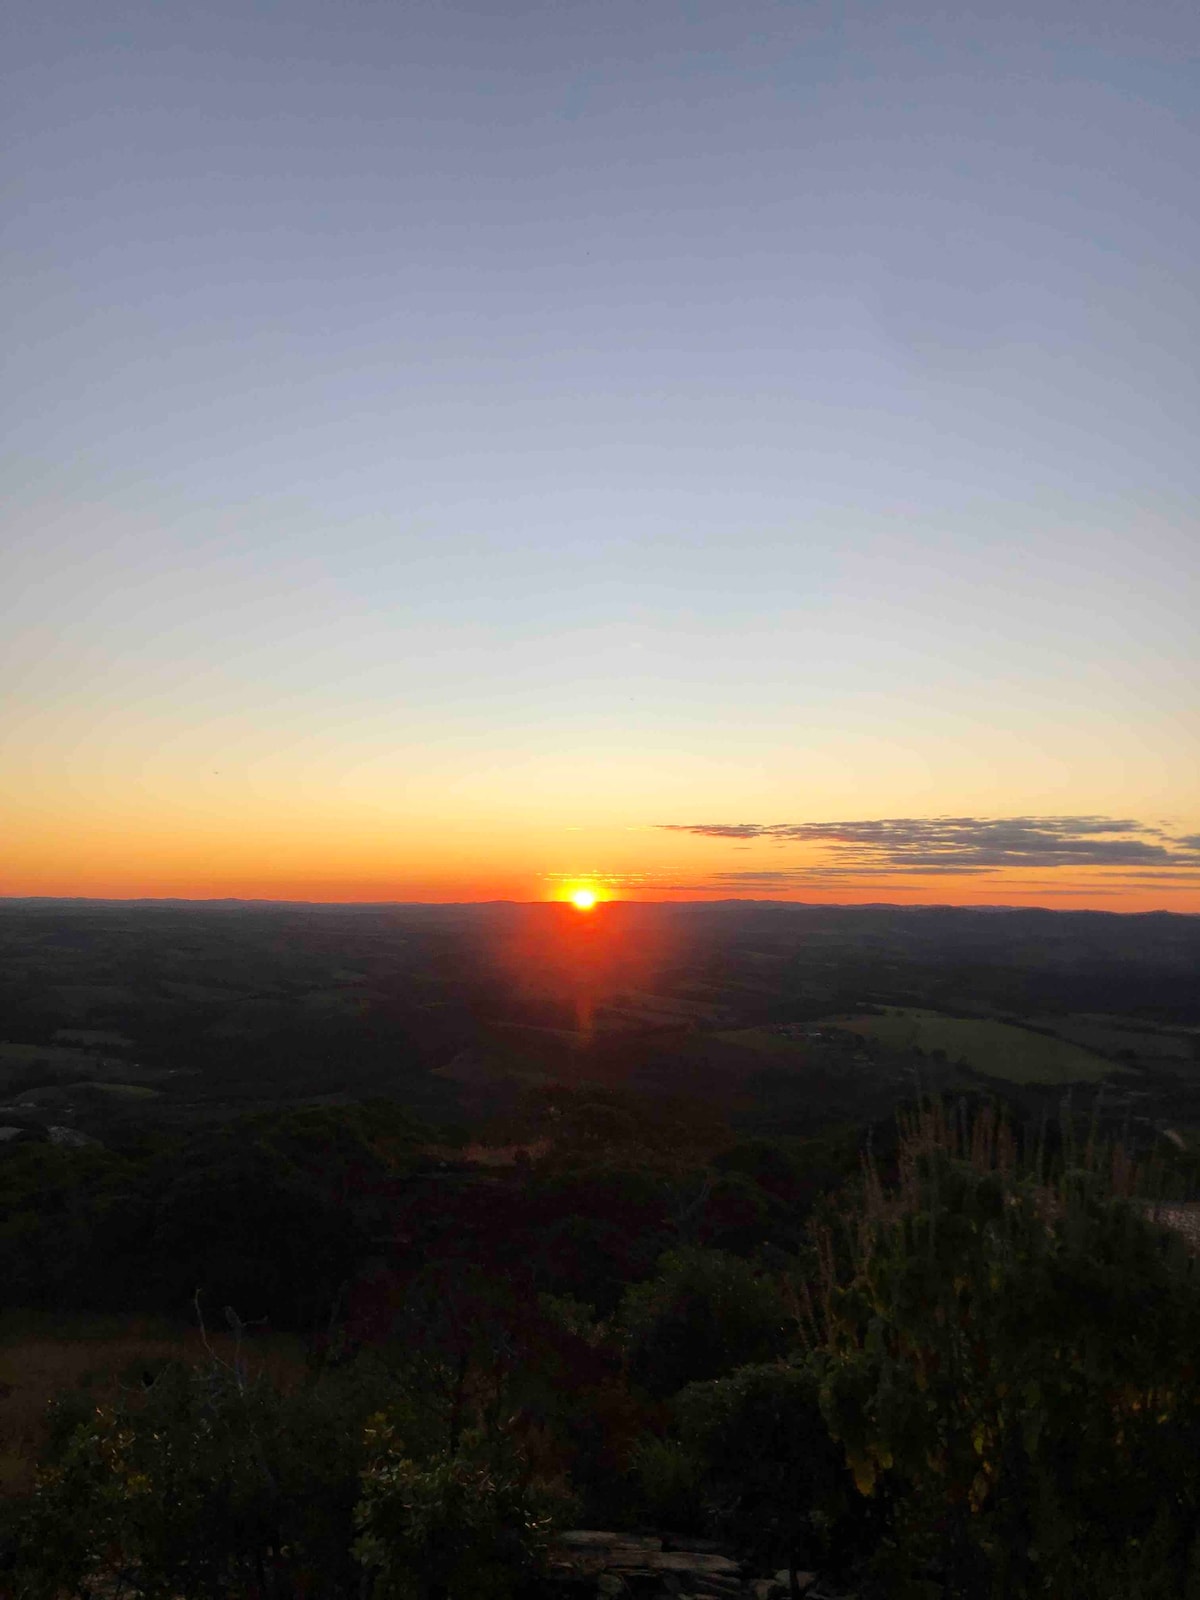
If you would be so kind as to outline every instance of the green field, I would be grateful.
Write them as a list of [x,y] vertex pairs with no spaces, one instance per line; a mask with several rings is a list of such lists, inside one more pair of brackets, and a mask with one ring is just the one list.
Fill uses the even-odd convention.
[[88,1100],[100,1096],[112,1099],[143,1100],[158,1098],[160,1091],[141,1084],[90,1079],[47,1084],[21,1091],[18,1104],[48,1107],[67,1105],[74,1100]]
[[914,1009],[890,1009],[883,1015],[832,1016],[824,1019],[821,1026],[835,1027],[876,1039],[892,1049],[916,1049],[926,1053],[942,1051],[950,1062],[962,1062],[975,1071],[991,1077],[1017,1083],[1065,1084],[1098,1081],[1120,1070],[1113,1063],[1074,1043],[1011,1024],[984,1019],[950,1017],[934,1011]]
[[790,1039],[782,1036],[765,1027],[754,1027],[716,1032],[714,1037],[720,1041],[765,1055],[795,1059],[812,1047],[806,1041]]
[[[32,1045],[0,1041],[0,1097],[18,1092],[26,1097],[50,1090],[75,1089],[82,1085],[99,1088],[115,1087],[119,1093],[127,1086],[158,1083],[175,1075],[171,1071],[115,1059],[105,1059],[85,1050],[59,1045]],[[30,1074],[37,1074],[31,1083]]]
[[67,1046],[80,1046],[86,1049],[114,1047],[119,1049],[130,1046],[134,1043],[129,1037],[121,1033],[102,1029],[60,1028],[55,1033],[55,1040]]
[[78,1085],[65,1086],[69,1088],[81,1088],[120,1098],[131,1099],[149,1099],[159,1097],[160,1091],[143,1084],[123,1082],[108,1082],[92,1080]]
[[1061,1037],[1082,1047],[1112,1056],[1124,1051],[1132,1052],[1134,1056],[1148,1061],[1189,1062],[1194,1059],[1192,1040],[1182,1033],[1159,1030],[1150,1031],[1115,1017],[1081,1014],[1037,1017],[1030,1020],[1051,1030]]
[[94,1058],[83,1050],[61,1045],[37,1045],[0,1041],[0,1067],[6,1066],[24,1068],[44,1065],[50,1068],[77,1069],[82,1066],[90,1066]]

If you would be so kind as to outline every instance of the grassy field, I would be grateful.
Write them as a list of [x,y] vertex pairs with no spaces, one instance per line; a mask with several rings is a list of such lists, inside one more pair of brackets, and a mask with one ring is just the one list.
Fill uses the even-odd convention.
[[55,1033],[55,1039],[68,1046],[77,1045],[89,1049],[102,1049],[108,1047],[123,1048],[132,1046],[133,1042],[128,1036],[121,1033],[102,1029],[60,1028]]
[[128,1099],[149,1099],[159,1097],[160,1091],[146,1085],[114,1081],[89,1080],[76,1085],[63,1086],[66,1090],[75,1089],[88,1090],[110,1096]]
[[0,1067],[25,1068],[35,1066],[77,1071],[91,1066],[95,1058],[84,1050],[61,1045],[37,1045],[0,1041]]
[[1135,1024],[1124,1024],[1120,1018],[1079,1014],[1039,1017],[1029,1019],[1050,1029],[1061,1037],[1085,1048],[1113,1057],[1126,1050],[1141,1060],[1190,1063],[1194,1058],[1193,1041],[1181,1033],[1140,1028]]
[[812,1053],[811,1044],[805,1040],[785,1037],[765,1026],[718,1031],[714,1037],[723,1042],[753,1051],[764,1056],[793,1060],[799,1063],[805,1056]]
[[158,1091],[144,1091],[137,1085],[154,1084],[173,1076],[169,1070],[134,1063],[122,1058],[109,1058],[81,1049],[64,1046],[34,1046],[0,1041],[0,1097],[12,1092],[14,1085],[20,1086],[23,1098],[36,1097],[45,1089],[53,1100],[60,1092],[90,1089],[119,1093],[130,1091],[138,1095]]
[[1115,1064],[1074,1043],[1011,1024],[985,1019],[950,1017],[932,1010],[888,1009],[884,1015],[835,1016],[824,1019],[822,1026],[841,1028],[876,1040],[893,1049],[917,1049],[926,1053],[942,1051],[950,1062],[963,1062],[978,1073],[1016,1083],[1063,1084],[1098,1081],[1120,1070]]
[[58,1082],[21,1091],[17,1104],[52,1108],[101,1100],[147,1100],[159,1097],[161,1091],[142,1084],[90,1079],[70,1082]]

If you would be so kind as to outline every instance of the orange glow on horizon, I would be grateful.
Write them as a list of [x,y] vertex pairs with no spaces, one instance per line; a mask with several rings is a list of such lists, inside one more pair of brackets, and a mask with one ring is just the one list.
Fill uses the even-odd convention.
[[[522,863],[505,871],[485,862],[449,862],[443,870],[406,871],[391,864],[373,872],[371,861],[333,861],[324,870],[288,860],[255,867],[240,860],[202,864],[186,860],[37,862],[27,859],[10,872],[0,872],[0,899],[25,897],[121,899],[229,899],[337,904],[470,903],[504,900],[529,904],[554,899],[582,913],[596,910],[607,900],[648,903],[706,902],[732,900],[838,905],[873,904],[1043,907],[1058,910],[1200,913],[1200,890],[1189,885],[1154,886],[1116,881],[1093,883],[1083,874],[1061,886],[1021,881],[1020,875],[999,873],[982,881],[905,881],[735,888],[723,883],[629,882],[599,892],[584,885],[561,887],[547,895],[536,870]],[[593,895],[591,904],[582,904],[576,895]]]
[[[1108,868],[1101,863],[1060,871],[1036,866],[921,877],[920,870],[878,872],[864,863],[861,877],[848,874],[813,845],[785,849],[769,841],[723,840],[614,823],[555,831],[518,817],[482,824],[467,816],[420,814],[399,834],[389,818],[333,809],[320,813],[255,799],[208,815],[162,795],[138,794],[126,805],[51,804],[32,794],[19,797],[0,826],[0,897],[237,899],[326,903],[403,903],[554,902],[576,911],[579,930],[604,919],[603,908],[624,902],[771,901],[815,904],[996,905],[1137,912],[1200,913],[1200,883],[1185,862],[1176,875]],[[1200,816],[1171,825],[1181,835],[1195,833]]]

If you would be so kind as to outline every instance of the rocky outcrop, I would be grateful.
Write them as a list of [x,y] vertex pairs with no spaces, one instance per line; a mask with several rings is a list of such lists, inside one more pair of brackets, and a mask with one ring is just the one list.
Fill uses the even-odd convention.
[[[787,1570],[766,1576],[756,1574],[725,1547],[713,1541],[593,1530],[574,1530],[560,1535],[550,1553],[547,1577],[553,1596],[568,1600],[668,1600],[688,1596],[701,1600],[788,1600],[790,1588]],[[797,1587],[806,1600],[832,1600],[829,1590],[820,1590],[816,1573],[798,1572]]]

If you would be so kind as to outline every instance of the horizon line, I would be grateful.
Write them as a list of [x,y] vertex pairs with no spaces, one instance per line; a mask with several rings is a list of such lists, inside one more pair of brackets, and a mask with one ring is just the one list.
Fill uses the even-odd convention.
[[[314,910],[457,909],[507,906],[522,907],[570,905],[568,900],[520,900],[501,898],[482,900],[371,900],[337,901],[230,897],[195,898],[171,896],[109,897],[94,896],[0,896],[0,908],[25,906],[100,907],[163,907],[209,909],[305,909]],[[1093,915],[1130,918],[1152,916],[1200,918],[1200,912],[1181,911],[1163,907],[1127,912],[1107,907],[1056,907],[1035,903],[1021,904],[942,901],[918,903],[885,901],[803,901],[764,897],[727,896],[710,899],[660,900],[610,898],[597,903],[596,910],[605,905],[697,908],[736,905],[789,907],[820,910],[897,910],[915,912],[954,910],[985,913],[1010,913],[1036,911],[1054,915]]]

